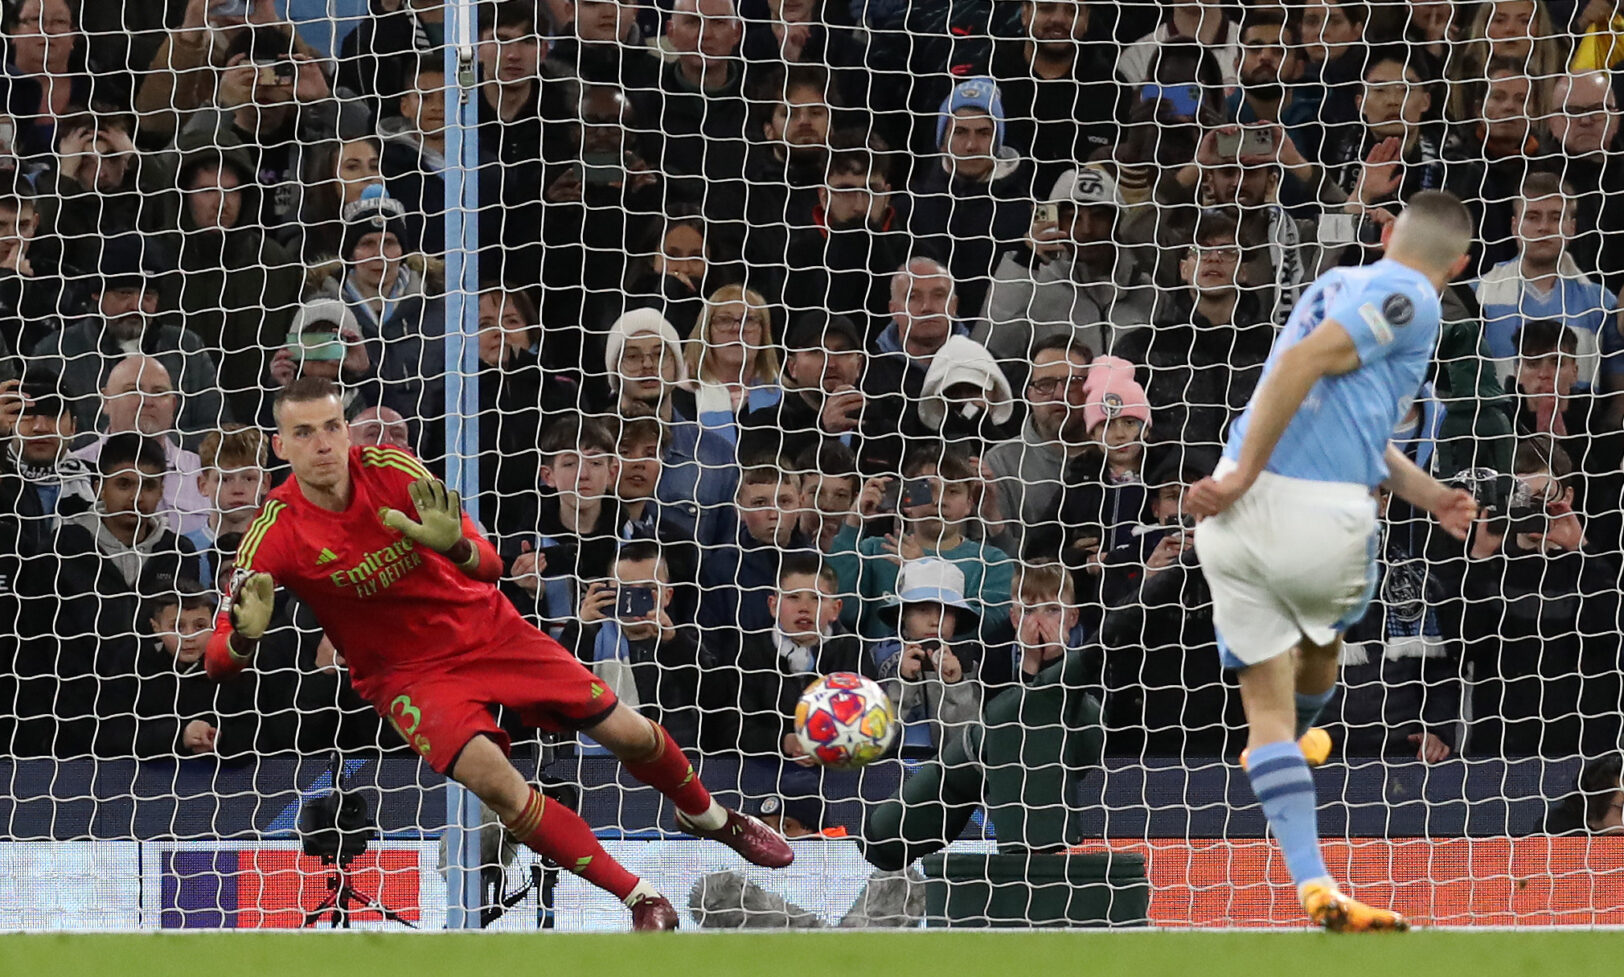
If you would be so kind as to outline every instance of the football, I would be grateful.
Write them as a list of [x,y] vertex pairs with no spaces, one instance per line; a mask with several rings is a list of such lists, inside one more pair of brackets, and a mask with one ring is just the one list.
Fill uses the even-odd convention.
[[794,732],[807,755],[822,765],[841,768],[860,767],[881,757],[890,749],[896,737],[898,726],[890,697],[873,681],[855,673],[837,672],[820,678],[807,688],[797,704],[794,720]]

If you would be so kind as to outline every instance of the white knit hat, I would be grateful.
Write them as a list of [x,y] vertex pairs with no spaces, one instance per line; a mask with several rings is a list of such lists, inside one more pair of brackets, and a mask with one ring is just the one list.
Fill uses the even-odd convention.
[[681,339],[673,326],[654,308],[641,308],[627,311],[612,324],[606,336],[605,365],[609,384],[612,390],[618,391],[620,383],[618,365],[625,343],[630,339],[645,335],[659,335],[677,366],[677,384],[686,383],[688,379],[687,368],[682,356]]

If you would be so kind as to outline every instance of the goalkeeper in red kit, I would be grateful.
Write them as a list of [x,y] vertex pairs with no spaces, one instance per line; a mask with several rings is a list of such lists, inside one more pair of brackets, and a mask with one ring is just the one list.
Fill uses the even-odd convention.
[[578,813],[533,789],[507,757],[508,740],[489,710],[501,704],[535,729],[584,732],[617,755],[630,773],[674,801],[680,828],[722,842],[756,865],[781,868],[794,860],[788,843],[760,821],[724,808],[714,801],[667,730],[627,707],[569,652],[524,620],[496,587],[502,562],[449,491],[411,453],[393,447],[352,447],[337,388],[322,378],[302,378],[282,391],[275,402],[274,450],[291,465],[293,477],[273,491],[241,541],[231,595],[206,652],[207,673],[220,680],[247,665],[270,620],[275,586],[285,586],[309,605],[350,669],[354,685],[434,769],[471,789],[528,846],[624,901],[638,930],[674,929],[679,918],[668,900],[613,860]]

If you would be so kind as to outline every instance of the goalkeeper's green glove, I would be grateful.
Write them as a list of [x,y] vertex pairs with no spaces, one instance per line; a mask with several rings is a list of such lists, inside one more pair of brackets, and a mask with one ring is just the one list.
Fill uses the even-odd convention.
[[419,521],[414,521],[401,511],[386,507],[380,510],[380,517],[383,524],[422,545],[443,554],[457,546],[463,539],[462,513],[460,495],[435,478],[421,478],[408,486],[408,492],[416,508]]
[[[267,629],[274,606],[274,580],[269,574],[261,572],[249,573],[240,583],[233,594],[230,607],[230,619],[234,634],[241,637],[245,643],[257,642]],[[236,649],[232,648],[233,655],[239,654]]]

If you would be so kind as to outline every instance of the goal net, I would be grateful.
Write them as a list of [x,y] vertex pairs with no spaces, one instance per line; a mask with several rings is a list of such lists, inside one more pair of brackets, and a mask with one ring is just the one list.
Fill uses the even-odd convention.
[[[675,830],[672,807],[587,735],[534,730],[535,714],[490,703],[523,776],[584,817],[613,857],[673,900],[688,927],[1076,925],[1302,926],[1295,894],[1238,759],[1247,734],[1235,678],[1223,668],[1184,489],[1211,473],[1303,291],[1325,270],[1373,263],[1406,199],[1439,188],[1465,200],[1478,229],[1465,270],[1445,291],[1438,350],[1392,439],[1421,468],[1474,493],[1483,514],[1463,543],[1404,501],[1380,496],[1371,603],[1345,630],[1340,684],[1319,718],[1332,750],[1315,774],[1327,866],[1361,898],[1443,925],[1612,925],[1624,920],[1620,569],[1624,487],[1624,147],[1613,67],[1624,58],[1624,22],[1601,3],[936,0],[195,0],[183,5],[16,0],[6,6],[0,159],[0,929],[367,926],[624,929],[619,902],[506,837],[494,815],[413,752],[411,704],[368,703],[308,602],[284,586],[253,666],[229,683],[209,680],[201,656],[267,494],[290,478],[272,402],[303,376],[338,384],[354,444],[407,447],[455,490],[503,558],[502,595],[591,670],[600,687],[670,731],[716,796],[791,836],[796,864],[771,873]],[[901,733],[884,758],[859,770],[817,765],[793,722],[802,689],[833,671],[871,678],[896,711]],[[399,624],[388,586],[410,569],[337,536],[307,539],[310,585],[350,586],[379,630]],[[1403,310],[1370,309],[1371,330],[1404,328]]]

